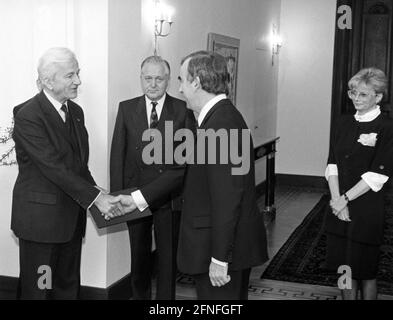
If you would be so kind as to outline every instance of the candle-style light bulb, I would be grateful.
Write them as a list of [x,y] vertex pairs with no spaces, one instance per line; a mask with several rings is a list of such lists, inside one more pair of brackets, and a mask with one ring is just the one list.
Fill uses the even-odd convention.
[[173,15],[174,11],[173,8],[169,7],[167,9],[167,19],[168,23],[172,23],[173,21]]

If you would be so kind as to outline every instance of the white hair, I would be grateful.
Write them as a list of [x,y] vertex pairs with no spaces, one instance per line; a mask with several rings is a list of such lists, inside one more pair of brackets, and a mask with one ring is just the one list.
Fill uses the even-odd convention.
[[64,47],[55,47],[47,50],[40,58],[38,64],[38,76],[40,80],[48,79],[53,78],[57,70],[56,65],[60,63],[68,62],[73,60],[77,61],[75,54],[69,49]]

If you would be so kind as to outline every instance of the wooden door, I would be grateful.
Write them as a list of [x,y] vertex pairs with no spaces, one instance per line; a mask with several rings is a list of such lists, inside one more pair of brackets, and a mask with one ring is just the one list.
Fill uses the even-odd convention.
[[[334,126],[335,119],[343,114],[353,114],[355,111],[351,101],[347,95],[348,88],[347,84],[350,78],[362,68],[374,66],[384,71],[389,79],[388,94],[384,96],[381,106],[384,112],[389,113],[392,117],[392,95],[393,91],[392,74],[392,54],[393,50],[392,41],[393,0],[337,0],[337,12],[340,6],[346,5],[350,7],[352,12],[352,29],[341,29],[337,23],[336,27],[332,100],[332,126]],[[337,20],[342,16],[342,14],[337,13]]]

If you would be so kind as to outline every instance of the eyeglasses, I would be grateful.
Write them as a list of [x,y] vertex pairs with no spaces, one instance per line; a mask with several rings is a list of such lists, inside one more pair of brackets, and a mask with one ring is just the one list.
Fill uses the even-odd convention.
[[362,100],[368,99],[371,96],[375,96],[378,94],[373,94],[361,92],[359,92],[355,90],[348,90],[348,94],[349,98],[354,99],[356,99],[358,97]]

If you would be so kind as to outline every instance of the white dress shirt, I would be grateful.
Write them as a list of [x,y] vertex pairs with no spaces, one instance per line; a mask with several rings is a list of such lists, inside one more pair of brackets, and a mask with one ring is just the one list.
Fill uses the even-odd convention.
[[201,126],[202,123],[207,114],[218,102],[227,98],[228,97],[224,94],[219,94],[213,98],[207,103],[203,107],[200,112],[198,118],[198,126]]
[[[66,121],[66,116],[63,110],[61,110],[62,104],[47,93],[44,88],[44,90],[43,91],[48,100],[50,101],[52,105],[59,114],[64,122]],[[67,107],[68,110],[68,106],[67,101],[64,103]]]
[[[381,190],[384,184],[388,181],[389,177],[385,175],[372,172],[365,172],[361,177],[371,189],[375,192],[377,192]],[[370,122],[374,120],[381,114],[380,108],[378,105],[376,108],[362,115],[357,112],[354,116],[355,120],[359,122]],[[328,164],[328,165],[325,171],[325,177],[327,181],[330,176],[338,176],[338,169],[336,164]]]

